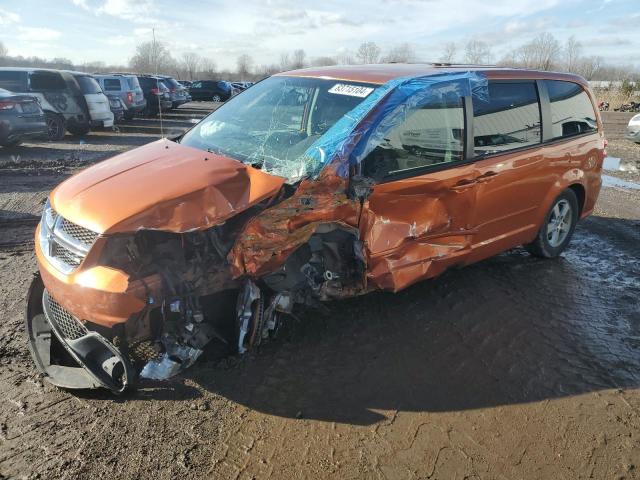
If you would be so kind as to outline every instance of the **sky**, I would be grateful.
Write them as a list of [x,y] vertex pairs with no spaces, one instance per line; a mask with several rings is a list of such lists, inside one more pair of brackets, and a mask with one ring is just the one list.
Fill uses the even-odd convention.
[[282,53],[299,48],[305,49],[308,58],[337,55],[345,51],[355,51],[363,41],[375,41],[384,50],[405,42],[411,44],[419,61],[438,61],[446,41],[460,44],[458,60],[462,60],[462,45],[472,39],[485,40],[491,47],[494,61],[544,31],[563,41],[573,35],[582,43],[584,55],[601,55],[607,64],[640,66],[640,0],[373,0],[338,1],[334,0],[234,0],[0,0],[0,40],[12,55],[68,58],[77,64],[101,60],[108,64],[126,65],[137,44],[151,39],[151,29],[155,29],[157,39],[166,43],[175,59],[185,52],[195,52],[214,61],[221,68],[234,68],[239,54],[250,54],[256,65],[278,63]]

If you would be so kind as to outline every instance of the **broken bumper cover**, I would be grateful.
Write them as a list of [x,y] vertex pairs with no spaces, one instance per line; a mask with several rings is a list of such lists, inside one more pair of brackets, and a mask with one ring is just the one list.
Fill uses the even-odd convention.
[[26,315],[26,326],[31,353],[38,369],[44,374],[47,381],[59,387],[74,389],[87,389],[103,387],[115,393],[121,393],[134,384],[135,373],[129,361],[111,342],[97,332],[90,331],[77,319],[63,309],[46,291],[39,274],[34,279],[29,290]]

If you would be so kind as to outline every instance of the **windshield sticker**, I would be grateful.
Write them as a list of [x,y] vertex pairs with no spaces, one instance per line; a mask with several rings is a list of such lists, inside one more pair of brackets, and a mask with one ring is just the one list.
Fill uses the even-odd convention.
[[329,93],[358,97],[363,98],[367,97],[374,89],[369,87],[359,86],[355,85],[343,84],[338,83],[328,90]]

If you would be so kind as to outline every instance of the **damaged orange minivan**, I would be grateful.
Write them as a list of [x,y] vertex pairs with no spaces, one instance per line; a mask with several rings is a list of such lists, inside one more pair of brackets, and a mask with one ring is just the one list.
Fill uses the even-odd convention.
[[488,67],[392,64],[302,69],[269,77],[232,99],[176,140],[162,139],[94,165],[68,179],[52,191],[35,234],[39,271],[29,291],[26,322],[34,362],[52,384],[68,388],[107,388],[117,393],[134,385],[139,378],[167,379],[193,364],[209,342],[225,342],[240,354],[270,338],[301,308],[378,289],[398,291],[414,283],[522,245],[535,256],[556,257],[567,247],[578,220],[592,213],[600,188],[605,142],[593,95],[584,79],[575,75]]

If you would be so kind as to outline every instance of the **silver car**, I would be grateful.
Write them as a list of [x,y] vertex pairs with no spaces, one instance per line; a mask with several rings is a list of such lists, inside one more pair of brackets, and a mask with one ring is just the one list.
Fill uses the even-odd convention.
[[141,114],[145,109],[147,102],[137,77],[135,75],[119,74],[101,74],[93,76],[97,79],[105,93],[109,95],[118,95],[125,107],[124,118],[129,120],[136,116]]
[[627,127],[625,138],[629,140],[633,141],[640,144],[640,113],[631,118]]

